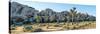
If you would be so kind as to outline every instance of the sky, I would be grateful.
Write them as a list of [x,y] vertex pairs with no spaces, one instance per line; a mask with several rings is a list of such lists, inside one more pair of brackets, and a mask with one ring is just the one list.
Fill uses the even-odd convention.
[[27,5],[36,9],[40,11],[43,10],[45,10],[47,8],[53,9],[53,10],[58,12],[65,11],[65,10],[69,11],[69,9],[73,8],[71,7],[76,7],[78,12],[87,13],[90,15],[96,16],[96,5],[95,4],[91,5],[87,5],[86,3],[86,5],[78,4],[66,3],[58,3],[46,2],[38,2],[28,1],[16,0],[10,0],[13,2],[17,2],[22,4]]

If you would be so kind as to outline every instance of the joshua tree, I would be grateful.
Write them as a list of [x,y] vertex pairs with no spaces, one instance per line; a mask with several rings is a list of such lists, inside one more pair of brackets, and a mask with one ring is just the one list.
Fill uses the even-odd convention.
[[75,7],[74,6],[72,10],[71,8],[69,13],[70,14],[68,14],[71,19],[71,22],[74,22],[75,17],[77,16],[77,12]]

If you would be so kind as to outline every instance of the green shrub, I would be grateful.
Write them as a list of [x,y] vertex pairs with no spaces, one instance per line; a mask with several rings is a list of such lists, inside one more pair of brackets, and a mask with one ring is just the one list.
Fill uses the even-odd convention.
[[31,26],[24,26],[24,32],[32,32],[33,31],[33,27]]

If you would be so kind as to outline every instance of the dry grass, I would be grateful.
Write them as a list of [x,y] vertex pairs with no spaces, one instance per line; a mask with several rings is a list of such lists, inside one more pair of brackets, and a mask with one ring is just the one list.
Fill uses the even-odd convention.
[[[36,32],[34,31],[41,32],[46,32],[53,31],[57,31],[70,30],[83,29],[95,29],[96,27],[96,22],[94,21],[88,21],[90,22],[86,22],[74,23],[75,24],[71,23],[39,23],[31,25],[29,26],[32,26],[33,29],[31,30],[34,30],[29,32]],[[20,27],[16,27],[15,30],[11,30],[12,33],[19,32],[24,32],[25,29],[22,29],[25,27],[21,26]],[[28,32],[30,31],[25,31]],[[25,26],[27,26],[26,24]]]

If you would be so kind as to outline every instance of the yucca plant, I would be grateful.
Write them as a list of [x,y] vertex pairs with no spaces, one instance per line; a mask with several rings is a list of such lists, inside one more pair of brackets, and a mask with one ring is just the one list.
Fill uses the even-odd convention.
[[68,17],[72,18],[71,19],[71,21],[72,23],[77,15],[77,12],[75,7],[74,7],[71,9],[70,10],[68,13]]

